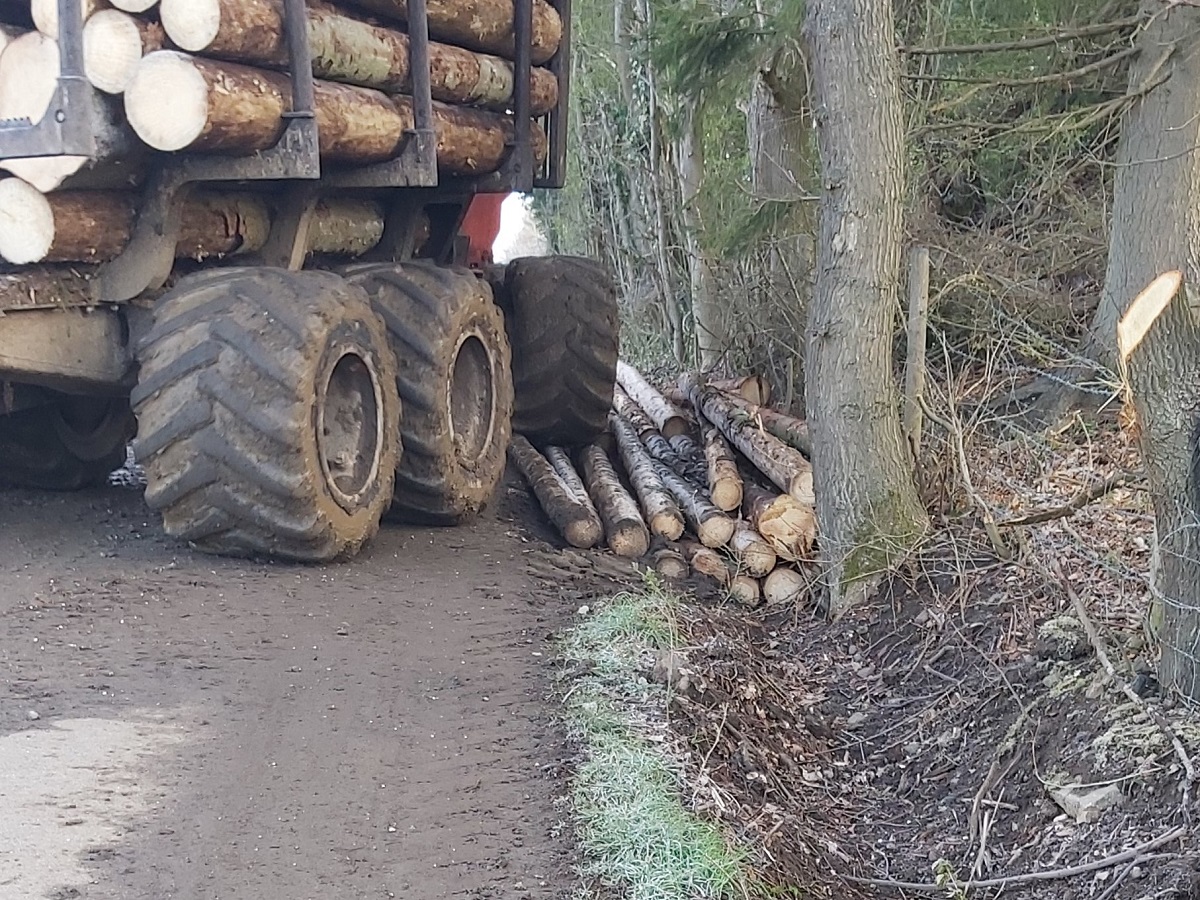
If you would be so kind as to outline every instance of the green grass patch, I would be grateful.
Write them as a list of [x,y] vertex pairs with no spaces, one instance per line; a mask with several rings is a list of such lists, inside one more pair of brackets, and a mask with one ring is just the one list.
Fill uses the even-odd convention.
[[575,776],[572,792],[579,846],[585,858],[583,873],[623,892],[632,900],[721,900],[746,896],[742,853],[730,845],[719,828],[696,817],[683,806],[678,767],[648,735],[656,712],[665,710],[666,688],[649,683],[642,673],[658,652],[679,646],[675,614],[679,600],[650,577],[644,590],[616,596],[565,636],[562,647],[565,658],[587,673],[574,679],[564,699],[568,726],[585,749],[586,759]]

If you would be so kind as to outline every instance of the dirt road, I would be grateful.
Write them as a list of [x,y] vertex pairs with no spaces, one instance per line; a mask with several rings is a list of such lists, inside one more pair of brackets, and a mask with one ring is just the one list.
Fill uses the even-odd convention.
[[365,555],[350,565],[317,569],[224,561],[194,554],[164,538],[135,489],[115,488],[72,496],[0,491],[0,900],[32,900],[40,897],[334,900],[338,898],[559,898],[571,894],[572,866],[558,764],[563,752],[548,701],[551,634],[575,605],[537,588],[522,563],[530,545],[505,509],[519,503],[513,492],[479,525],[446,531],[387,529]]

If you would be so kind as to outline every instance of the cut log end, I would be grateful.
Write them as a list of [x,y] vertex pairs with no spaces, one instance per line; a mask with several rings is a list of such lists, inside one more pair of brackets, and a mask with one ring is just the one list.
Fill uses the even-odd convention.
[[652,533],[668,540],[678,540],[684,532],[685,524],[679,516],[668,513],[659,513],[651,517],[650,528]]
[[158,4],[159,0],[109,0],[109,3],[116,9],[129,13],[137,14],[146,12],[150,10]]
[[728,587],[729,594],[736,602],[749,607],[756,607],[761,604],[763,597],[760,582],[756,579],[746,575],[738,575],[733,578]]
[[713,549],[726,546],[733,537],[736,527],[734,520],[724,515],[717,515],[700,522],[697,528],[699,539],[704,546]]
[[114,9],[99,11],[86,22],[83,33],[85,74],[91,84],[99,90],[112,94],[122,94],[129,85],[145,50],[142,32],[136,20],[128,14]]
[[777,569],[767,577],[763,586],[764,596],[767,604],[771,606],[785,605],[800,602],[806,597],[810,589],[810,580],[805,574],[793,568],[787,567],[782,567]]
[[690,571],[687,562],[679,552],[670,548],[664,548],[655,552],[653,559],[655,571],[663,577],[673,581],[678,581],[686,579]]
[[563,536],[569,544],[580,549],[591,549],[597,546],[603,538],[602,531],[598,523],[593,520],[585,518],[579,518],[566,524],[563,531]]
[[130,123],[141,139],[152,148],[167,152],[175,152],[188,148],[202,135],[208,122],[209,106],[209,89],[207,81],[192,59],[176,51],[159,51],[143,58],[125,92],[125,107]]
[[728,512],[738,509],[741,505],[743,492],[741,482],[721,481],[713,485],[711,494],[714,505],[723,511]]
[[0,257],[12,264],[20,265],[38,262],[44,259],[52,247],[55,231],[54,215],[50,203],[40,191],[19,178],[7,178],[0,181]]
[[[31,17],[37,30],[48,37],[57,40],[59,33],[58,0],[31,0],[30,5]],[[101,0],[81,0],[82,14],[85,20],[90,17],[97,8],[102,5]]]
[[215,41],[220,31],[222,10],[220,0],[163,0],[160,9],[161,21],[174,44],[180,48],[192,52],[202,52]]

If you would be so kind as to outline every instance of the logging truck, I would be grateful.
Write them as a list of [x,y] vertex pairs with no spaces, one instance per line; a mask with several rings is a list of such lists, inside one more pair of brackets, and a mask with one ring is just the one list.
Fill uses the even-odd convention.
[[0,0],[0,426],[0,482],[37,489],[70,490],[101,484],[133,454],[145,473],[145,497],[169,535],[207,553],[319,562],[351,557],[370,541],[386,517],[447,526],[477,515],[497,490],[514,432],[537,445],[583,446],[606,428],[619,354],[613,283],[599,265],[576,257],[525,258],[500,266],[488,264],[498,198],[564,185],[572,0]]

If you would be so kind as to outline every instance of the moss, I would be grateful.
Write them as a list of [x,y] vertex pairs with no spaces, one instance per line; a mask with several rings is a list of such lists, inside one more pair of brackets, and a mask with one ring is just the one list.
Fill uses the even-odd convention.
[[914,508],[904,494],[892,491],[870,505],[872,511],[855,533],[852,550],[847,554],[841,570],[841,592],[848,595],[855,588],[860,588],[887,573],[898,562],[919,546],[927,532],[927,519],[919,506]]

